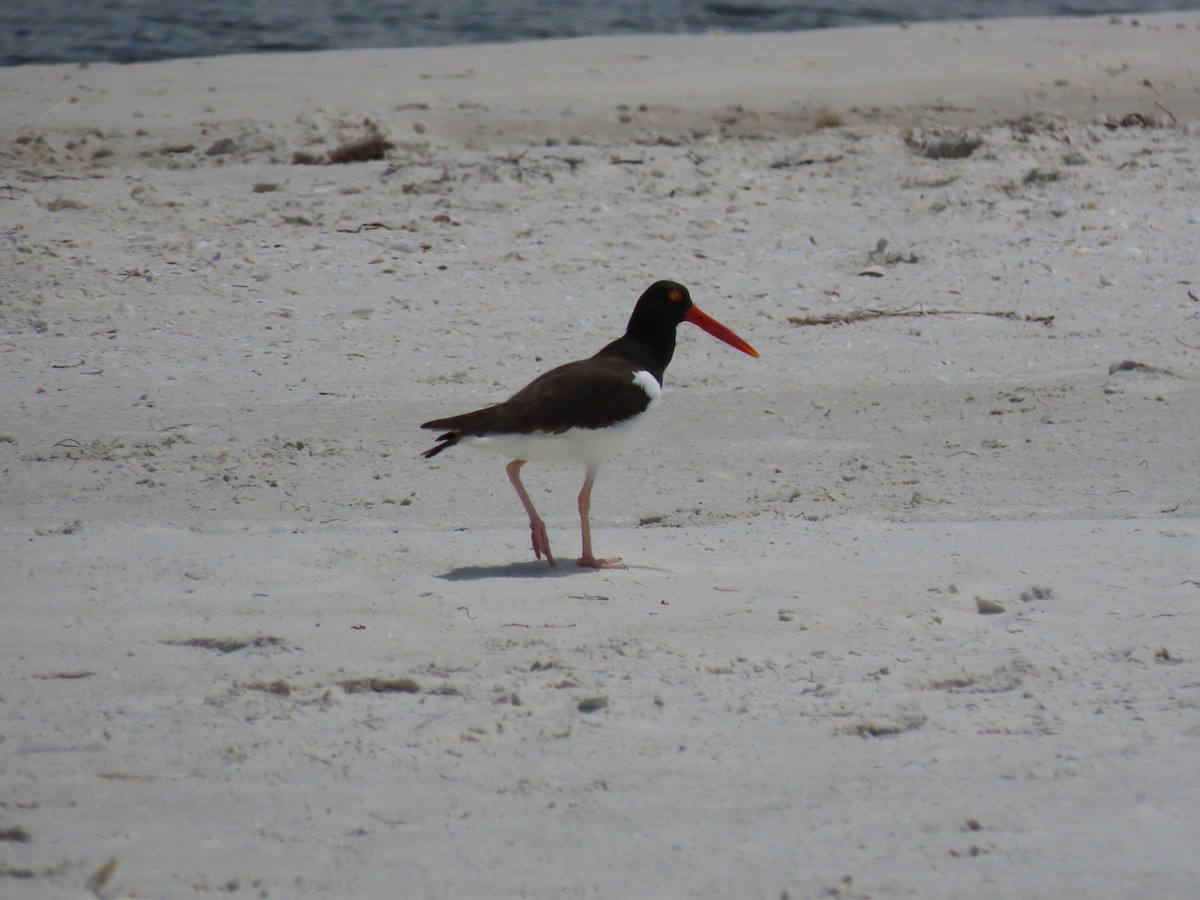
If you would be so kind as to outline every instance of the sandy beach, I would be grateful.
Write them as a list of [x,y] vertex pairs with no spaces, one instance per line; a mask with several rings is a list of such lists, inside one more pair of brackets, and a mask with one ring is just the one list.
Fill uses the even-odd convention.
[[[1200,61],[1200,12],[1107,19],[1012,20],[748,36],[598,38],[533,44],[222,58],[138,65],[0,68],[0,391],[0,579],[0,897],[797,898],[1193,898],[1200,873]],[[534,561],[526,519],[498,458],[459,447],[428,461],[421,422],[500,401],[550,366],[589,355],[620,334],[641,290],[661,277],[685,283],[698,305],[758,347],[756,361],[686,325],[645,440],[602,469],[591,507],[597,552],[624,557],[628,570],[579,569],[578,466],[530,463],[524,472],[561,564]]]

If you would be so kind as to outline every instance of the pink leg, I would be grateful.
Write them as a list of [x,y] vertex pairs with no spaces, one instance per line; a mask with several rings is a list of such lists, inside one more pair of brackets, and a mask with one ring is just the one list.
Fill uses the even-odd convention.
[[596,474],[595,470],[589,467],[584,484],[578,498],[578,506],[580,515],[583,547],[583,557],[577,562],[580,566],[604,569],[611,568],[625,568],[620,558],[598,559],[593,555],[590,528],[590,497]]
[[543,553],[551,567],[557,564],[551,553],[547,532],[543,521],[538,515],[532,502],[521,481],[519,474],[521,467],[525,464],[526,460],[512,460],[505,469],[527,513],[530,523],[532,545],[536,558],[541,559]]

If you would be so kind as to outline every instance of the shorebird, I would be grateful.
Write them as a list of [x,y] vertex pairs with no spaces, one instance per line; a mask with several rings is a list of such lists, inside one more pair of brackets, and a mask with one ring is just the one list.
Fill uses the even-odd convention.
[[428,459],[455,445],[472,446],[510,457],[506,472],[529,518],[532,548],[538,560],[544,555],[551,566],[556,565],[544,524],[521,481],[520,472],[527,461],[575,461],[584,463],[587,472],[578,500],[582,537],[581,567],[624,568],[620,558],[598,558],[593,554],[589,516],[592,487],[602,463],[629,446],[650,412],[658,405],[664,374],[674,355],[677,325],[688,321],[753,358],[760,354],[737,334],[696,308],[685,286],[669,281],[657,281],[639,297],[624,334],[591,357],[548,370],[503,403],[466,413],[423,423],[420,428],[443,431],[435,446],[421,454]]

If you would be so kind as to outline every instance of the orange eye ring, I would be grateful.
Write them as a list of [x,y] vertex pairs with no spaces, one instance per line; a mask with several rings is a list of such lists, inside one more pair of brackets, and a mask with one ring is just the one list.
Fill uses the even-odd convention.
[[673,302],[680,302],[683,298],[683,292],[676,288],[674,288],[668,291],[667,298]]

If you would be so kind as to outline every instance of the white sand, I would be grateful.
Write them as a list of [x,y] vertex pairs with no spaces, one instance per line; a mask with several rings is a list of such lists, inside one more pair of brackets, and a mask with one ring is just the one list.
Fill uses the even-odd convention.
[[[1200,878],[1200,447],[1200,14],[1163,14],[1138,21],[1011,21],[747,37],[615,38],[541,44],[0,70],[0,343],[3,625],[0,629],[0,897],[66,897],[94,894],[121,897],[1191,897]],[[662,403],[642,445],[602,471],[592,507],[597,553],[624,555],[629,571],[578,570],[575,467],[530,464],[525,473],[563,565],[533,562],[526,523],[498,459],[458,449],[426,462],[420,422],[502,398],[548,366],[592,352],[620,332],[638,292],[661,276],[685,282],[699,305],[759,347],[757,362],[684,325]],[[385,161],[338,166],[290,166],[295,150],[319,154],[361,135],[368,116],[396,146]],[[797,322],[864,309],[937,313],[821,326]],[[345,682],[412,679],[418,692],[347,692]],[[923,149],[979,141],[969,158],[929,158]]]

